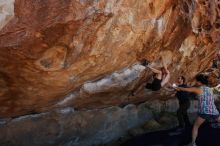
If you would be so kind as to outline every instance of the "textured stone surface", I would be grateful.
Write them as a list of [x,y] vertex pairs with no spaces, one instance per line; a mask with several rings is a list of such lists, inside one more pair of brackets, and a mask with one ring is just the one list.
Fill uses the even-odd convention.
[[82,111],[78,112],[71,108],[62,109],[51,112],[39,114],[25,116],[13,119],[3,120],[0,123],[0,146],[16,146],[18,145],[23,146],[45,146],[52,146],[56,145],[63,146],[88,146],[101,144],[105,144],[117,139],[122,136],[126,134],[127,130],[131,129],[145,123],[145,121],[153,118],[153,113],[143,104],[138,106],[133,105],[129,105],[123,108],[115,107],[108,108],[100,110]]
[[[143,90],[136,96],[130,96],[130,91],[141,82],[140,78],[144,73],[145,68],[137,63],[140,59],[145,58],[157,67],[161,66],[159,59],[162,55],[171,72],[171,83],[181,74],[185,75],[190,83],[193,84],[192,78],[199,72],[206,71],[210,78],[212,85],[216,85],[219,74],[218,70],[206,70],[210,65],[213,58],[219,50],[220,4],[217,0],[110,0],[25,0],[0,0],[0,132],[0,145],[38,145],[83,146],[107,143],[122,136],[129,130],[144,123],[152,117],[152,113],[158,113],[162,111],[175,112],[178,106],[177,101],[165,90],[154,92],[147,90]],[[193,101],[190,113],[195,112],[197,103]],[[147,100],[148,102],[137,106],[133,105]],[[148,69],[145,76],[150,77],[151,73]]]
[[[175,116],[167,114],[159,114],[165,111],[172,112],[176,112],[177,108],[175,105],[176,101],[174,100],[169,100],[163,102],[155,101],[152,105],[152,102],[147,102],[136,106],[131,104],[126,106],[122,108],[116,107],[112,107],[98,110],[80,111],[76,111],[72,108],[68,108],[56,110],[49,112],[38,114],[27,115],[12,119],[4,119],[0,120],[0,145],[3,146],[31,146],[29,145],[36,146],[48,146],[52,145],[63,146],[88,146],[111,143],[111,142],[116,140],[129,134],[134,135],[143,133],[147,131],[157,130],[166,128],[172,126],[176,126],[177,120]],[[194,108],[196,103],[192,103],[190,113],[195,113],[197,108]],[[158,121],[160,125],[156,125],[151,122],[155,119]],[[141,127],[139,126],[143,125],[142,129],[136,129],[136,127]]]
[[[133,88],[141,69],[135,70],[135,63],[144,57],[152,62],[157,66],[161,66],[157,63],[161,55],[164,57],[172,75],[171,81],[175,79],[179,74],[184,74],[190,79],[197,73],[204,70],[209,66],[214,55],[219,49],[219,33],[220,17],[219,1],[215,0],[162,0],[128,0],[104,0],[100,1],[92,0],[88,1],[80,0],[47,0],[27,1],[19,0],[11,1],[6,1],[0,0],[0,20],[1,24],[0,37],[0,117],[13,117],[27,114],[44,112],[59,107],[73,106],[79,109],[92,108],[100,108],[110,106],[143,101],[153,97],[157,98],[166,96],[166,92],[154,93],[149,92],[144,98],[134,97],[130,100],[127,93]],[[12,12],[14,3],[14,17]]]

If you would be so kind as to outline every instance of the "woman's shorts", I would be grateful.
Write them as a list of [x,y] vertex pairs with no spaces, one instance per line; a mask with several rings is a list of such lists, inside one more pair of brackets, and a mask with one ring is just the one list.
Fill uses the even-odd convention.
[[210,122],[212,122],[219,118],[220,118],[220,114],[216,115],[204,114],[200,114],[199,112],[198,116]]

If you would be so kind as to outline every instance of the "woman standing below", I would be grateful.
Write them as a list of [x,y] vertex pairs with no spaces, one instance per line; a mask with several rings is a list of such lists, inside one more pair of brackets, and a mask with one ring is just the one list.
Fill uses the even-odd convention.
[[220,122],[220,117],[219,112],[216,107],[214,103],[214,98],[213,93],[211,88],[207,87],[208,83],[208,77],[204,75],[200,74],[196,76],[196,85],[197,87],[188,88],[184,88],[178,87],[175,89],[178,91],[182,91],[191,92],[197,94],[198,100],[198,116],[193,126],[192,135],[192,146],[196,146],[196,139],[198,134],[198,130],[201,125],[205,122],[205,120],[211,121],[216,120],[214,121]]

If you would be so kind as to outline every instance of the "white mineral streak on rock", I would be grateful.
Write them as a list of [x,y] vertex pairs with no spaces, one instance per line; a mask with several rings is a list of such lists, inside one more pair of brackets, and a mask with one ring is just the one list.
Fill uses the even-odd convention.
[[111,75],[107,76],[104,78],[100,80],[95,82],[91,82],[84,84],[82,88],[83,90],[84,91],[88,93],[94,93],[107,91],[111,88],[118,87],[125,87],[130,83],[134,81],[134,80],[138,78],[139,74],[146,68],[141,65],[137,64],[131,67],[132,68],[127,68],[120,71],[116,72]]

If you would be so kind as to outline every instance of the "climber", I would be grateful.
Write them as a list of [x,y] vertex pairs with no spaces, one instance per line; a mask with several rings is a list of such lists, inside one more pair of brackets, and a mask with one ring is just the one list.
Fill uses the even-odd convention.
[[154,68],[149,65],[148,64],[148,68],[150,68],[154,74],[153,77],[153,82],[151,83],[147,83],[146,88],[149,89],[153,90],[154,91],[160,90],[160,88],[165,86],[169,81],[170,77],[170,73],[165,64],[163,59],[162,57],[162,61],[163,67],[159,70],[158,70]]
[[176,87],[174,88],[178,91],[184,91],[194,93],[197,95],[198,101],[198,116],[193,126],[192,135],[192,145],[195,146],[196,146],[196,139],[198,134],[198,130],[201,125],[206,121],[204,120],[211,121],[216,121],[219,125],[220,121],[220,117],[219,112],[216,107],[214,103],[214,98],[212,90],[207,86],[208,84],[208,77],[202,74],[198,74],[196,77],[196,86],[198,87],[184,88],[180,87]]
[[168,82],[170,78],[170,73],[165,64],[163,59],[162,57],[162,61],[163,67],[159,70],[154,68],[150,66],[146,59],[145,59],[141,61],[141,65],[142,65],[149,68],[154,74],[153,77],[153,82],[151,83],[143,84],[140,86],[138,86],[139,88],[133,90],[132,95],[134,95],[140,91],[143,87],[144,86],[148,89],[152,90],[153,91],[157,91],[161,89],[161,87],[164,87]]

